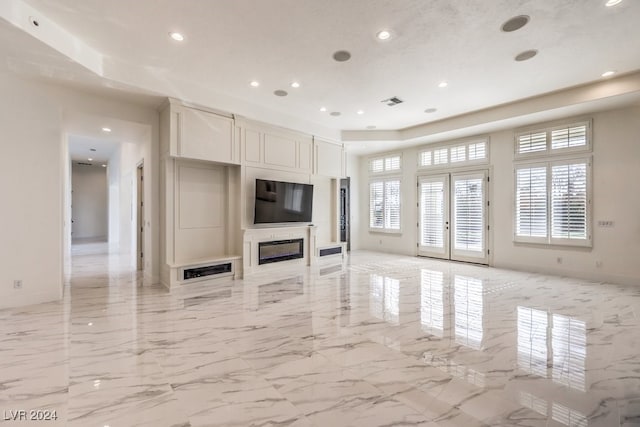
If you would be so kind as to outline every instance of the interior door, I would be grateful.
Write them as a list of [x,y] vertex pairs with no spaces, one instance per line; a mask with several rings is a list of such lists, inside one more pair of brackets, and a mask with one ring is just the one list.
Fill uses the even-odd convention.
[[418,255],[484,264],[488,264],[487,237],[487,193],[488,171],[478,171],[424,176],[418,178],[419,224]]
[[450,257],[449,243],[450,239],[449,226],[449,199],[450,195],[449,186],[450,177],[448,173],[442,175],[433,175],[419,178],[418,185],[419,214],[419,238],[418,251],[419,255],[447,259]]

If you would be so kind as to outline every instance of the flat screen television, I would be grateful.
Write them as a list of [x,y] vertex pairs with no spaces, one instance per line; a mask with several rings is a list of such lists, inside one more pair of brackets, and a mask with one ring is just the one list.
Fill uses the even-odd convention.
[[313,185],[256,179],[255,206],[254,224],[277,223],[302,222],[312,222]]

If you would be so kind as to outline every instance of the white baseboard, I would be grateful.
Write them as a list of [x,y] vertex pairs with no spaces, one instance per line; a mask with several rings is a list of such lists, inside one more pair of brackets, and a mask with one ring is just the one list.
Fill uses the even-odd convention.
[[0,309],[12,308],[44,303],[60,301],[62,298],[62,289],[58,286],[49,290],[34,292],[26,292],[23,290],[14,290],[8,293],[0,294]]

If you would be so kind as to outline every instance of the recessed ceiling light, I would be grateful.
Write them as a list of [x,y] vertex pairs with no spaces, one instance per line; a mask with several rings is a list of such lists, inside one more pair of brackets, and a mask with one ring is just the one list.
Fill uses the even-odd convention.
[[276,90],[275,92],[274,90],[274,95],[281,97],[284,97],[288,95],[288,92],[287,92],[283,90]]
[[341,115],[341,113],[339,112],[331,112],[330,115],[336,117]]
[[169,35],[173,40],[178,41],[182,41],[184,40],[184,36],[181,33],[177,32],[170,32]]
[[102,130],[103,132],[107,132],[108,133],[112,131],[111,128],[105,127],[103,127]]
[[88,158],[88,161],[93,161],[93,158]]
[[424,110],[425,113],[434,113],[438,110],[435,108],[429,108]]
[[294,88],[298,88],[300,87],[300,83],[299,82],[295,82],[295,81],[291,83],[291,87]]
[[327,110],[327,108],[326,107],[322,107],[318,110],[321,112],[326,112]]
[[380,30],[376,35],[376,37],[380,40],[384,41],[390,39],[391,37],[391,33],[387,30]]
[[359,115],[363,115],[364,113],[364,111],[362,110],[358,110],[357,113]]
[[376,129],[376,126],[374,125],[370,125],[366,127],[366,129],[371,130]]
[[621,3],[622,0],[608,0],[605,4],[605,6],[610,7],[614,6],[620,3]]
[[442,83],[439,83],[438,87],[443,88],[448,86],[448,82],[444,81],[440,82]]
[[517,30],[525,26],[529,21],[530,17],[526,15],[521,15],[512,18],[507,21],[502,25],[501,30],[504,32],[512,32]]
[[102,167],[106,167],[107,165],[106,164],[102,164]]
[[350,52],[343,50],[339,51],[336,51],[333,55],[334,60],[338,62],[343,62],[348,61],[351,57],[351,56]]
[[255,87],[259,87],[260,85],[260,83],[259,82],[254,80],[250,82],[250,86]]
[[96,149],[94,148],[90,148],[90,151],[95,152],[96,152]]
[[617,72],[615,71],[607,71],[605,72],[600,76],[604,77],[608,77],[612,76]]
[[86,325],[91,326],[94,324],[91,322],[90,322]]
[[530,59],[536,56],[538,52],[537,50],[531,49],[533,50],[529,50],[519,53],[514,59],[519,62],[525,61]]

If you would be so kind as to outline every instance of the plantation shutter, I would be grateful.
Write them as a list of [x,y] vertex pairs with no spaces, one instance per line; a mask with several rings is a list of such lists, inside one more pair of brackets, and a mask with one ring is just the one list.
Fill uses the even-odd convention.
[[392,157],[388,157],[384,159],[385,166],[384,169],[386,171],[399,170],[400,168],[400,156],[394,156]]
[[516,171],[516,237],[543,238],[547,237],[547,167],[531,167],[529,168],[521,168]]
[[430,151],[425,151],[420,153],[420,166],[430,166],[432,163],[432,152]]
[[442,149],[438,149],[433,152],[433,164],[435,165],[444,164],[448,163],[448,151],[447,147]]
[[421,216],[420,245],[424,247],[440,248],[444,248],[444,214],[445,216],[444,206],[445,202],[444,197],[444,181],[428,181],[420,183]]
[[463,162],[466,161],[466,147],[467,146],[463,145],[462,146],[458,146],[450,148],[450,159],[451,163]]
[[587,124],[580,124],[582,125],[572,126],[564,128],[552,130],[551,135],[551,147],[553,150],[558,149],[578,147],[587,145]]
[[384,171],[384,160],[382,159],[375,159],[370,161],[370,172],[375,173],[379,173]]
[[384,225],[385,229],[400,230],[400,180],[391,180],[389,181],[385,181],[384,186],[384,197],[385,201],[384,206]]
[[383,181],[378,181],[376,182],[370,182],[370,228],[383,228],[384,224],[383,220],[384,210],[383,187]]
[[539,152],[543,152],[547,150],[547,133],[543,131],[544,132],[539,132],[522,134],[517,137],[517,149],[518,154],[525,154]]
[[578,163],[552,166],[551,179],[552,184],[551,195],[551,236],[555,239],[587,239],[587,163]]
[[469,153],[468,158],[470,161],[475,160],[485,159],[486,155],[486,142],[480,142],[478,143],[473,143],[468,146],[468,151]]
[[458,250],[479,252],[483,250],[484,234],[484,213],[483,190],[483,178],[471,178],[469,179],[454,179],[454,249]]

